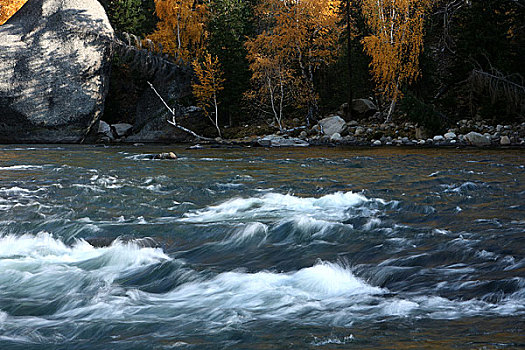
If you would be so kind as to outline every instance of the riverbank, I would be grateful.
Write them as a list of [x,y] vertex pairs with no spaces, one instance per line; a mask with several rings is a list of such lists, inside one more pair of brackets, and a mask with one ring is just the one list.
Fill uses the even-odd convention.
[[[316,125],[310,128],[300,126],[270,134],[271,128],[258,126],[246,126],[228,130],[227,135],[234,137],[229,138],[218,138],[211,140],[188,139],[186,143],[194,145],[216,144],[220,145],[260,147],[293,147],[326,146],[377,147],[383,146],[426,147],[472,147],[495,148],[525,148],[525,123],[501,125],[491,125],[485,121],[461,120],[453,128],[449,128],[446,132],[434,135],[426,130],[411,122],[397,123],[381,123],[371,120],[358,122],[354,120],[347,122],[336,114],[319,121]],[[97,143],[111,144],[143,142],[132,134],[133,126],[120,124],[110,126],[102,121],[97,138]],[[160,140],[146,143],[167,143]]]

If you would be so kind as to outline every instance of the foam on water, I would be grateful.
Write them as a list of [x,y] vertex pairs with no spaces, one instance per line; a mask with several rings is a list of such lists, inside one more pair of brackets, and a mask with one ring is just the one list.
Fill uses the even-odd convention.
[[33,170],[43,169],[43,166],[29,165],[12,165],[14,166],[10,166],[0,167],[0,170],[14,171]]
[[286,217],[299,214],[308,215],[321,218],[332,218],[335,220],[340,220],[345,218],[345,212],[348,208],[372,201],[379,201],[385,203],[379,199],[369,200],[363,195],[351,192],[338,192],[318,198],[308,197],[297,197],[289,194],[267,193],[260,197],[240,198],[234,198],[223,203],[187,213],[180,221],[202,223],[210,222],[262,219],[272,219]]
[[259,244],[265,241],[267,237],[268,233],[268,226],[262,223],[258,222],[249,223],[235,230],[235,232],[222,243],[226,245],[238,246],[250,241],[257,239]]
[[78,278],[81,279],[89,275],[98,279],[111,280],[127,270],[146,265],[154,264],[171,259],[160,249],[142,247],[133,242],[124,242],[117,240],[107,247],[96,248],[81,239],[71,246],[67,246],[62,242],[52,237],[49,233],[42,232],[35,236],[29,235],[16,236],[10,235],[0,236],[0,280],[15,278],[29,273],[32,277],[36,278],[35,283],[42,283],[47,280],[52,286],[53,280],[50,275],[68,275],[73,272],[78,273]]

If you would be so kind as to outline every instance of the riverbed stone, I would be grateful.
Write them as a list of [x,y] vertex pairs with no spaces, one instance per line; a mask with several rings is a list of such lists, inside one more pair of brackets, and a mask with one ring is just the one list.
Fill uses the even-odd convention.
[[372,144],[374,146],[381,146],[382,144],[383,143],[379,140],[375,140]]
[[125,123],[117,123],[119,124],[114,124],[111,126],[114,131],[116,136],[120,138],[120,137],[124,137],[129,135],[132,131],[133,127],[133,125]]
[[440,135],[437,135],[433,137],[433,141],[436,142],[441,142],[445,140],[444,136]]
[[335,133],[330,137],[330,141],[333,142],[340,142],[342,139],[342,137],[340,133]]
[[109,76],[111,68],[111,43],[114,33],[102,5],[97,0],[73,0],[69,1],[49,0],[30,0],[13,17],[0,27],[0,109],[2,114],[0,124],[0,142],[42,142],[75,143],[83,140],[102,115],[109,84]]
[[112,139],[114,138],[113,133],[109,124],[104,121],[100,120],[99,123],[98,127],[98,131],[97,133],[99,137],[109,137],[107,138]]
[[465,140],[469,142],[471,145],[478,146],[486,146],[490,145],[490,139],[487,137],[479,133],[475,132],[472,131],[465,135]]
[[256,141],[260,146],[267,147],[304,147],[309,146],[309,143],[305,141],[298,138],[286,138],[282,136],[274,135],[268,135]]
[[458,136],[453,132],[449,132],[445,134],[444,137],[447,140],[451,140],[456,138]]
[[500,144],[504,146],[512,144],[511,143],[511,141],[509,137],[507,136],[502,136],[500,139]]

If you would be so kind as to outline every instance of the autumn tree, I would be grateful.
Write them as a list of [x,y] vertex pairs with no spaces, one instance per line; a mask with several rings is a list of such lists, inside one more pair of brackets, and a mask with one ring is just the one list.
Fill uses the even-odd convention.
[[[277,65],[281,71],[290,72],[293,79],[295,102],[298,107],[305,107],[307,111],[307,124],[315,117],[318,111],[318,97],[315,87],[315,74],[317,70],[333,62],[337,57],[338,41],[341,30],[338,24],[338,9],[340,5],[340,0],[264,0],[256,7],[256,12],[261,22],[265,27],[257,37],[247,44],[250,59],[261,57]],[[260,72],[253,71],[253,68],[262,67],[266,68],[266,65],[252,65],[252,70],[255,77],[260,76]]]
[[155,10],[159,20],[156,31],[148,38],[163,45],[164,51],[169,53],[173,56],[184,60],[190,62],[196,57],[201,57],[204,51],[207,34],[205,26],[208,15],[208,8],[207,4],[196,0],[155,0]]
[[223,90],[224,78],[218,58],[213,56],[209,53],[205,53],[202,62],[196,59],[194,60],[193,65],[196,77],[196,81],[192,85],[193,93],[198,102],[198,106],[202,108],[205,114],[210,120],[217,130],[220,137],[222,137],[219,125],[218,96],[219,92]]
[[4,24],[7,20],[17,12],[27,1],[28,0],[0,0],[0,25]]
[[419,57],[423,49],[424,23],[424,16],[433,0],[363,0],[362,5],[362,11],[366,18],[371,34],[363,39],[365,51],[371,58],[371,70],[378,88],[391,102],[387,117],[387,122],[391,119],[396,103],[402,94],[400,89],[403,84],[409,84],[419,77]]
[[253,89],[247,92],[245,95],[255,108],[262,114],[271,115],[273,120],[278,126],[280,130],[284,130],[282,121],[285,109],[289,104],[292,99],[291,94],[291,90],[293,83],[293,75],[284,57],[273,50],[267,36],[259,36],[254,40],[247,42],[248,53],[248,58],[250,61],[250,69],[253,73],[252,78]]

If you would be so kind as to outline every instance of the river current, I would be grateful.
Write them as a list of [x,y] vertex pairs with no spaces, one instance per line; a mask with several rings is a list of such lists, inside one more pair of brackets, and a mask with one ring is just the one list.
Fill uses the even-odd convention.
[[[322,349],[357,348],[395,349],[402,348],[515,348],[525,346],[525,151],[378,148],[378,149],[313,148],[289,149],[189,149],[182,147],[142,146],[101,147],[89,146],[9,146],[0,146],[0,349]],[[150,160],[148,155],[169,151],[177,152],[179,160]]]

